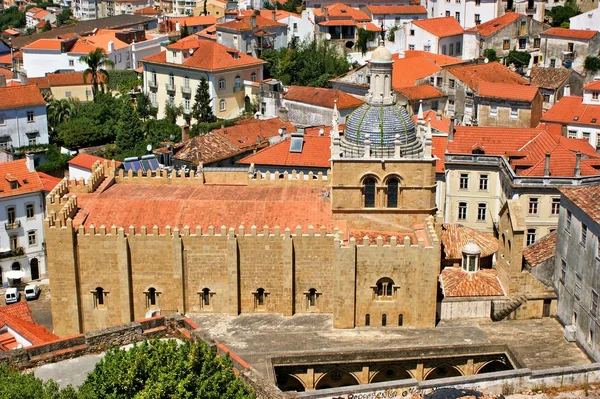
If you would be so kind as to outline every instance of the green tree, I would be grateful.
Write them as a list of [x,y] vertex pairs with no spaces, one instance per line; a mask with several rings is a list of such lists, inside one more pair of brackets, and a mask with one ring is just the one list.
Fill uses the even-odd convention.
[[57,141],[72,150],[100,143],[102,139],[101,129],[99,129],[94,120],[84,117],[78,117],[61,124],[56,128],[57,136]]
[[62,10],[60,14],[58,14],[56,18],[57,20],[57,26],[59,26],[73,22],[71,20],[73,16],[71,8],[67,8]]
[[47,108],[47,114],[48,124],[51,130],[55,131],[56,127],[62,123],[69,121],[75,114],[77,110],[76,102],[70,99],[61,99],[59,100],[52,100],[49,104]]
[[126,105],[122,107],[120,117],[116,125],[116,136],[115,143],[117,153],[123,157],[143,154],[145,150],[144,133],[143,125],[135,108],[130,105]]
[[164,111],[164,119],[170,122],[171,123],[175,124],[177,120],[183,113],[183,108],[180,104],[179,106],[175,105],[171,105],[169,101],[167,100]]
[[147,94],[143,93],[136,94],[136,109],[140,117],[145,121],[151,116],[156,116],[157,110],[154,106],[153,108],[150,98]]
[[100,87],[103,93],[105,85],[109,80],[109,76],[107,72],[104,68],[108,66],[113,67],[114,63],[104,52],[103,48],[96,48],[95,50],[86,55],[80,57],[80,61],[88,65],[88,68],[83,73],[84,82],[87,82],[89,78],[91,78],[92,90],[94,97],[94,101],[96,101],[96,95]]
[[298,14],[300,14],[302,9],[304,8],[303,0],[288,0],[284,3],[277,2],[277,6],[272,2],[268,0],[263,0],[263,9],[273,10],[277,9]]
[[178,125],[170,123],[169,121],[163,119],[159,120],[151,119],[145,123],[146,138],[146,142],[152,145],[153,148],[159,147],[161,142],[177,142],[181,141],[181,129]]
[[358,28],[358,38],[355,45],[355,48],[360,51],[362,55],[365,55],[368,50],[368,43],[374,40],[376,36],[376,33],[362,28]]
[[489,48],[484,50],[483,56],[489,60],[489,62],[494,62],[499,61],[498,57],[497,56],[496,50],[491,48]]
[[42,32],[46,32],[52,30],[51,22],[47,21],[46,22],[43,28],[42,27]]
[[75,390],[70,386],[59,392],[59,387],[57,383],[51,380],[46,383],[35,377],[33,373],[22,373],[16,370],[12,369],[6,364],[0,364],[0,397],[7,399],[75,399]]
[[190,33],[186,22],[185,21],[183,27],[181,27],[180,34],[180,38],[184,38],[190,35]]
[[508,55],[506,61],[506,65],[514,64],[515,68],[521,68],[525,67],[529,65],[529,61],[531,57],[531,54],[523,51],[511,50]]
[[212,99],[209,92],[209,86],[207,81],[204,77],[200,80],[196,94],[194,100],[194,104],[192,108],[192,115],[194,119],[198,122],[213,122],[217,119],[213,113],[211,103]]
[[135,71],[131,70],[116,70],[112,69],[107,71],[108,75],[108,81],[106,85],[106,88],[111,91],[117,91],[123,94],[128,93],[137,89],[141,85],[141,81],[138,75]]
[[49,146],[46,152],[47,161],[36,168],[36,171],[52,174],[58,174],[64,176],[64,171],[68,169],[68,162],[71,158],[71,156],[61,153],[58,147],[54,146]]
[[20,12],[16,6],[14,6],[9,8],[5,8],[1,14],[0,12],[0,32],[8,28],[12,28],[19,29],[25,27],[26,23],[26,17],[24,12]]
[[585,58],[584,66],[584,70],[592,72],[596,72],[600,70],[600,58],[598,57],[593,56],[589,56]]
[[556,6],[546,11],[546,15],[550,20],[550,25],[554,27],[558,27],[569,28],[569,19],[574,16],[581,14],[581,12],[574,0],[569,0],[562,5]]
[[389,29],[387,39],[391,42],[395,42],[395,32],[400,29],[398,25],[395,25]]

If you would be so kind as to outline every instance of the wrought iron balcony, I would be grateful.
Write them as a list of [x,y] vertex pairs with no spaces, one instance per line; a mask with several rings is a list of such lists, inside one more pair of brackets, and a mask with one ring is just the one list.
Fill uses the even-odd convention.
[[5,228],[8,232],[8,230],[13,230],[21,228],[21,222],[18,220],[17,220],[12,223],[5,223]]
[[165,86],[167,91],[171,91],[172,92],[176,91],[175,85],[170,83],[166,83]]
[[156,81],[152,81],[152,80],[148,83],[150,89],[157,89],[158,87],[158,85]]
[[0,259],[10,258],[12,257],[21,256],[25,254],[24,248],[22,247],[17,247],[8,251],[4,251],[0,252]]
[[181,92],[184,94],[191,94],[192,89],[190,88],[192,87],[186,86],[188,87],[184,86],[181,86]]

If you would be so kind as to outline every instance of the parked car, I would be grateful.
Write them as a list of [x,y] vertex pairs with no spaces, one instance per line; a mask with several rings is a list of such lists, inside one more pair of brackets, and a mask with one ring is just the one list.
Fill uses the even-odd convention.
[[34,300],[38,298],[40,294],[40,289],[38,285],[32,284],[30,284],[25,287],[25,296],[26,300]]
[[11,288],[7,288],[5,295],[5,301],[7,305],[10,304],[19,302],[20,298],[20,292],[14,287],[9,287]]

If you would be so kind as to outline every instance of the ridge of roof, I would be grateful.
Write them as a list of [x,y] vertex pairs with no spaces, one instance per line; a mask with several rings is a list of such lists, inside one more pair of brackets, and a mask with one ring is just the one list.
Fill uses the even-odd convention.
[[473,32],[477,33],[482,36],[486,37],[491,35],[499,31],[517,20],[521,18],[526,18],[525,15],[514,12],[510,12],[501,16],[485,22],[466,30],[466,32]]
[[413,24],[419,27],[440,38],[452,36],[459,35],[463,34],[464,30],[460,25],[456,19],[452,17],[439,17],[436,18],[417,20],[412,21]]

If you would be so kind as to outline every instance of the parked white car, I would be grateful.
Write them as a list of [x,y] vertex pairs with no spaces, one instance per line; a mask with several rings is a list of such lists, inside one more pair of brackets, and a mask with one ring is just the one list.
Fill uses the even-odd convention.
[[7,288],[5,295],[5,301],[7,305],[10,304],[18,302],[20,299],[20,292],[14,287],[9,287],[11,288]]
[[38,298],[40,293],[40,289],[38,285],[32,284],[30,284],[25,287],[25,296],[26,300],[34,300]]

